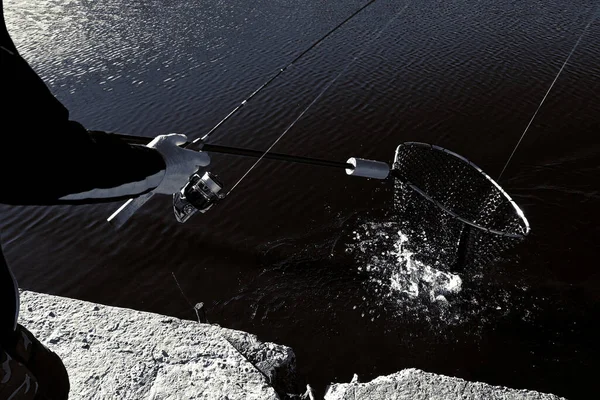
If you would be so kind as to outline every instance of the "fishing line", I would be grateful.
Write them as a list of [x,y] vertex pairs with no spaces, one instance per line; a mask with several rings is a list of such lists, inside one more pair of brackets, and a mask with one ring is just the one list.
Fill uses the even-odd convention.
[[193,306],[179,284],[179,283],[174,273],[175,272],[171,272],[173,278],[179,290],[186,301],[196,314],[199,323],[202,323],[201,318],[198,311],[203,305],[203,303],[199,303],[195,306]]
[[553,88],[559,77],[565,68],[571,57],[574,53],[579,44],[589,28],[595,21],[599,13],[598,10],[600,10],[600,5],[593,14],[591,19],[584,29],[580,36],[568,55],[557,74],[545,95],[536,110],[529,122],[520,138],[517,143],[498,177],[497,181],[499,181],[512,159],[518,148],[532,124],[543,105],[549,94]]
[[207,133],[199,139],[194,140],[191,144],[194,144],[198,142],[204,142],[224,123],[241,109],[244,105],[261,91],[272,83],[277,78],[289,68],[309,52],[316,47],[327,38],[353,18],[378,0],[370,0],[364,5],[321,37],[305,50],[295,57],[291,62],[281,69],[274,75],[254,91],[251,95],[246,98],[219,122]]
[[409,6],[408,2],[404,7],[397,12],[383,27],[376,35],[363,46],[359,54],[355,56],[345,67],[341,72],[340,72],[331,80],[327,84],[315,98],[302,111],[294,120],[270,146],[265,151],[256,161],[232,187],[228,192],[227,196],[232,193],[232,192],[274,147],[291,129],[306,113],[325,93],[340,77],[346,73],[349,68],[353,65],[355,61],[363,55],[366,50],[375,40],[379,39],[381,35]]

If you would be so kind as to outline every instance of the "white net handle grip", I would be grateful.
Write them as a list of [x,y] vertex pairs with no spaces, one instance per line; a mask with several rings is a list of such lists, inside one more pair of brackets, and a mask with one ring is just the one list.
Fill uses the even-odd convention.
[[135,198],[132,198],[127,201],[108,218],[107,220],[114,228],[118,229],[126,223],[133,214],[149,200],[153,197],[154,193],[151,192]]
[[352,165],[354,167],[353,169],[347,168],[346,173],[351,176],[363,177],[377,179],[385,179],[389,176],[390,168],[388,164],[384,162],[353,157],[347,160],[347,163]]

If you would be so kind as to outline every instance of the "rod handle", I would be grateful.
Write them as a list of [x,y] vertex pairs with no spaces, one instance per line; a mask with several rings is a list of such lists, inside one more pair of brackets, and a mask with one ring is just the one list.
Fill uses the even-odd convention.
[[140,208],[149,200],[153,197],[154,193],[151,192],[128,200],[107,219],[107,220],[114,228],[118,229],[122,227],[133,215],[136,211]]

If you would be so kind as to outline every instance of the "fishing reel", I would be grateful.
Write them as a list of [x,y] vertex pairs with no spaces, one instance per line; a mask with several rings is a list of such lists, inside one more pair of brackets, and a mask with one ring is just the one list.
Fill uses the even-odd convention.
[[214,173],[206,171],[203,175],[199,170],[189,178],[188,183],[179,191],[173,194],[173,208],[176,219],[179,223],[184,223],[192,216],[198,212],[205,213],[226,196],[219,192],[223,189],[223,185]]

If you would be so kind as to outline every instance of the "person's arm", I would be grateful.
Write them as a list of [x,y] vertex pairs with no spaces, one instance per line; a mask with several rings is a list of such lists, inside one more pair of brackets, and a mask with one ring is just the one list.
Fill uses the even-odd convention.
[[[165,152],[143,146],[127,144],[114,135],[96,131],[90,132],[79,123],[69,120],[68,110],[55,98],[42,80],[17,52],[2,21],[0,21],[0,124],[0,202],[10,204],[37,204],[41,205],[114,201],[140,195],[153,190],[158,186],[165,187],[172,175],[168,171],[175,169],[173,164],[186,162],[185,174],[199,165],[208,165],[208,155],[198,158],[197,154],[165,158]],[[176,147],[175,142],[170,140],[172,147]]]
[[[4,47],[0,47],[0,83],[1,91],[0,117],[0,202],[12,204],[58,204],[65,201],[100,201],[115,200],[147,192],[157,187],[165,173],[165,162],[158,151],[142,146],[129,145],[113,135],[101,132],[90,132],[77,122],[70,121],[68,111],[51,93],[43,82],[20,56]],[[67,196],[87,192],[89,196],[75,198]]]

